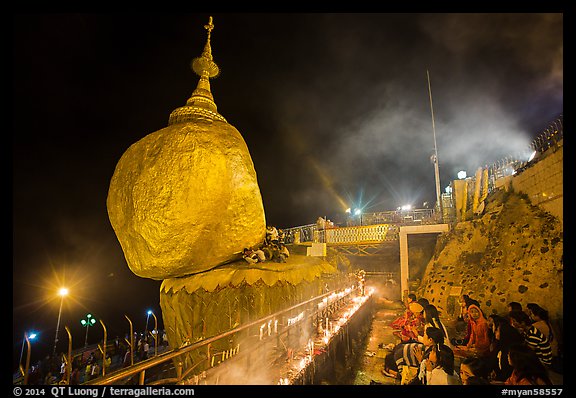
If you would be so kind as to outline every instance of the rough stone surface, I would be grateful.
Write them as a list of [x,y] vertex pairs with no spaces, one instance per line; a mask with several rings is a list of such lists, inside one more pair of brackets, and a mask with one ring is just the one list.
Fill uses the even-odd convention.
[[505,315],[507,304],[512,301],[520,302],[526,308],[527,303],[537,303],[549,311],[551,319],[560,323],[563,318],[563,229],[560,220],[536,206],[531,204],[525,195],[509,192],[498,191],[488,197],[486,210],[482,216],[470,221],[457,223],[448,234],[440,237],[433,257],[428,265],[417,295],[425,297],[449,318],[457,308],[458,292],[469,295],[479,301],[487,315],[493,313]]
[[262,200],[253,163],[246,145],[237,129],[225,122],[201,120],[173,125],[148,135],[131,146],[123,155],[117,165],[110,184],[107,202],[109,217],[122,248],[129,267],[138,276],[159,280],[187,275],[207,270],[239,258],[243,248],[256,245],[264,240],[266,223]]

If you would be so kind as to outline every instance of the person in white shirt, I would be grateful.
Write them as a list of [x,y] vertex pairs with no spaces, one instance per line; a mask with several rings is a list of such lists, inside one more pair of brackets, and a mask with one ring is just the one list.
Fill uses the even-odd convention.
[[426,385],[460,385],[461,381],[459,376],[456,372],[454,366],[454,353],[446,344],[438,344],[433,346],[433,348],[429,355],[429,356],[426,366]]
[[[424,307],[424,314],[425,324],[424,329],[431,327],[435,327],[441,330],[444,337],[444,344],[448,345],[452,350],[453,346],[448,335],[447,329],[440,319],[438,310],[436,306],[430,304]],[[423,343],[423,336],[418,335],[418,340]]]

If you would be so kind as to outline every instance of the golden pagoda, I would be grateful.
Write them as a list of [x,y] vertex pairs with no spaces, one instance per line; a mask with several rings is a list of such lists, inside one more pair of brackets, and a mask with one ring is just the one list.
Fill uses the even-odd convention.
[[243,248],[254,246],[262,242],[265,236],[265,214],[253,162],[246,144],[240,133],[219,114],[211,92],[209,79],[219,75],[219,68],[213,60],[210,42],[214,25],[211,18],[206,26],[208,36],[202,55],[192,60],[192,68],[200,77],[198,84],[185,106],[176,109],[171,113],[167,127],[146,136],[128,148],[118,163],[110,184],[107,204],[110,221],[124,252],[129,267],[138,276],[160,280],[171,277],[179,277],[204,271],[238,259]]

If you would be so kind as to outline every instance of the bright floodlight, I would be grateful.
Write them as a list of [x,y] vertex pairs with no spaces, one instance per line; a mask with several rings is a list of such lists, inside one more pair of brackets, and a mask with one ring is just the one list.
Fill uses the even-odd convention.
[[409,211],[411,209],[411,205],[409,204],[405,205],[404,204],[401,208],[401,210],[405,211]]
[[359,215],[363,212],[362,211],[361,209],[355,209],[354,215],[355,213],[355,215]]
[[528,160],[528,162],[532,161],[534,158],[537,152],[535,151],[533,151],[530,156]]
[[457,173],[458,178],[461,179],[465,179],[467,175],[466,172],[467,171],[462,170]]
[[347,213],[351,213],[351,208],[348,208],[344,211]]
[[152,313],[151,309],[150,311],[149,309],[147,312],[147,315],[151,315]]
[[58,293],[62,297],[67,295],[69,291],[68,290],[67,288],[61,288]]
[[31,340],[37,337],[37,334],[35,333],[30,333],[32,334],[28,335],[28,339]]

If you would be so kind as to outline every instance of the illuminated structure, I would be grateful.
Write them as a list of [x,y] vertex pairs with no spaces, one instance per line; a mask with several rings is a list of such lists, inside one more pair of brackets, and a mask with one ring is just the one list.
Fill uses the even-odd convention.
[[[175,109],[170,115],[168,127],[146,136],[128,149],[118,163],[110,184],[107,202],[109,217],[130,269],[139,276],[163,281],[160,290],[160,302],[164,326],[170,346],[180,347],[223,333],[268,314],[293,306],[302,300],[340,287],[346,282],[335,264],[323,258],[292,254],[288,263],[263,262],[250,266],[241,257],[242,248],[259,246],[264,242],[266,225],[262,201],[253,164],[247,146],[239,132],[220,115],[211,92],[209,79],[219,76],[219,68],[213,60],[210,41],[214,25],[211,18],[205,28],[208,34],[202,55],[193,60],[192,69],[201,78],[185,106]],[[199,372],[211,365],[205,349],[191,352],[178,360],[185,372]],[[227,352],[238,345],[240,336],[210,344],[208,354],[217,351]]]
[[210,40],[213,27],[211,19],[207,26],[208,38],[201,56],[193,60],[192,68],[200,77],[198,84],[185,106],[178,108],[171,113],[168,127],[148,135],[127,149],[118,163],[110,184],[107,202],[109,218],[123,250],[129,267],[138,276],[159,280],[201,272],[238,259],[243,248],[257,245],[265,238],[265,218],[262,200],[253,163],[245,142],[240,133],[219,114],[210,89],[209,79],[218,76],[219,69],[212,59]]
[[219,74],[219,68],[213,60],[210,42],[211,32],[214,28],[211,16],[209,22],[205,27],[208,33],[208,37],[202,55],[196,58],[192,62],[192,70],[201,77],[197,87],[190,98],[187,102],[186,106],[178,108],[171,113],[169,121],[169,125],[180,123],[186,123],[200,118],[204,118],[208,120],[218,120],[226,123],[226,119],[217,112],[217,107],[214,101],[210,88],[209,78],[216,78]]

